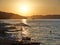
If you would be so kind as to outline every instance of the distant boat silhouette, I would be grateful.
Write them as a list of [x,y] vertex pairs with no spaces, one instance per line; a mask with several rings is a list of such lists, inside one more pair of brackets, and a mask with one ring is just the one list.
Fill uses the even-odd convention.
[[51,29],[50,31],[49,31],[51,35],[52,33]]

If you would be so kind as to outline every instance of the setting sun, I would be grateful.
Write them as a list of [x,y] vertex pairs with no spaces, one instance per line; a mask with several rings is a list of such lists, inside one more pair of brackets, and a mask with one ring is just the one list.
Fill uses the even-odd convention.
[[28,5],[21,5],[19,8],[19,10],[22,16],[27,16],[28,12],[29,14],[29,9]]
[[25,13],[28,12],[28,7],[26,5],[22,5],[20,9],[21,9],[21,11]]

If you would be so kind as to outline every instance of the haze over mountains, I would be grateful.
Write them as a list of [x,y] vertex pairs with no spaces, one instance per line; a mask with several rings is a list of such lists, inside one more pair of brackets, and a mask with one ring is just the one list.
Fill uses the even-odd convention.
[[26,19],[26,17],[16,14],[4,12],[0,11],[0,19]]
[[44,16],[40,15],[34,15],[30,17],[33,19],[60,19],[60,15],[56,14],[58,15],[54,14],[56,15],[48,15]]
[[34,15],[27,17],[22,16],[17,14],[4,12],[0,11],[0,19],[28,19],[26,18],[33,19],[60,19],[60,15],[45,15],[47,16],[39,15]]

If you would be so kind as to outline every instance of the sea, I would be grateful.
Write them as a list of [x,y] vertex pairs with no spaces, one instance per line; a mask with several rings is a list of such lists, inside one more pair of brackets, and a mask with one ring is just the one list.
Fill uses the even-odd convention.
[[[31,37],[32,41],[39,42],[41,42],[41,45],[60,45],[60,19],[23,19],[23,23],[24,23],[30,26],[31,27],[27,27],[30,29],[28,30],[30,34],[29,36]],[[0,22],[8,23],[15,24],[22,22],[22,19],[1,19]],[[27,33],[26,31],[25,33]]]

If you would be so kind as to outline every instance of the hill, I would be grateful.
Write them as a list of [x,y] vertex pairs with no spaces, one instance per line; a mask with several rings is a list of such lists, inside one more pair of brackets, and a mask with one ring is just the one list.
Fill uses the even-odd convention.
[[26,19],[26,17],[16,14],[4,12],[0,11],[0,19]]
[[60,19],[60,15],[48,15],[44,16],[40,15],[34,15],[29,18],[34,19]]

